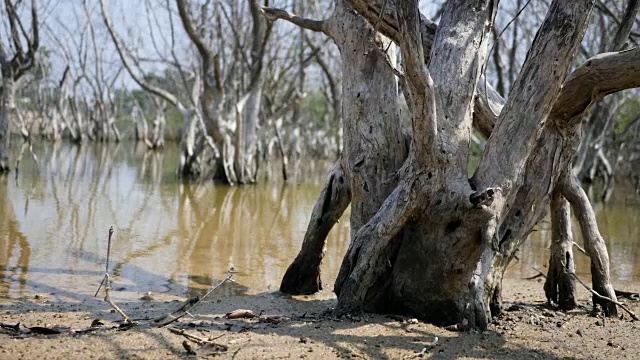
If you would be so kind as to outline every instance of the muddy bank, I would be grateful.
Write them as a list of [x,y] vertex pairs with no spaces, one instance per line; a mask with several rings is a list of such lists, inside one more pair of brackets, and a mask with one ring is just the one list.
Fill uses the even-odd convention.
[[[590,295],[582,288],[579,294],[581,308],[567,313],[545,308],[541,282],[537,280],[511,280],[505,282],[505,313],[484,333],[459,333],[408,319],[378,315],[367,315],[357,319],[339,321],[321,316],[335,301],[330,293],[292,299],[275,293],[260,293],[241,296],[225,296],[215,293],[194,312],[194,319],[188,316],[164,328],[157,328],[144,321],[128,330],[116,329],[121,318],[104,302],[87,296],[81,301],[67,300],[55,294],[38,294],[15,300],[3,299],[0,308],[0,322],[6,325],[20,323],[23,333],[27,327],[55,328],[62,334],[20,334],[13,329],[3,328],[0,337],[0,359],[40,358],[53,359],[150,359],[191,357],[183,344],[187,337],[169,329],[174,328],[203,339],[213,339],[214,345],[201,347],[192,341],[187,341],[189,347],[201,357],[212,356],[241,359],[306,358],[455,358],[470,359],[493,358],[532,358],[545,359],[568,358],[636,358],[640,350],[639,323],[624,319],[604,319],[590,315],[591,306]],[[172,310],[184,299],[158,294],[140,294],[141,299],[118,303],[131,317],[140,319],[155,318]],[[223,315],[238,308],[248,309],[264,316],[261,318],[227,320]],[[634,311],[640,312],[639,301],[624,300]],[[101,320],[97,330],[83,334],[97,318]],[[625,289],[638,291],[639,287],[632,289],[625,283]]]

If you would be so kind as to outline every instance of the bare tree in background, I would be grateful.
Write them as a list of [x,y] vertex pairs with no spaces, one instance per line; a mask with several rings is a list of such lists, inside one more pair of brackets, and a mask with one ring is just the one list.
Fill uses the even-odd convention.
[[34,66],[39,45],[38,0],[32,0],[30,4],[30,25],[21,15],[21,9],[17,6],[23,2],[11,0],[4,0],[3,10],[0,14],[0,18],[7,19],[8,27],[0,29],[0,69],[2,76],[2,82],[0,92],[0,174],[10,170],[8,151],[9,133],[9,126],[12,116],[16,115],[15,90],[15,84],[26,72]]
[[[255,0],[244,3],[233,2],[228,5],[217,2],[208,2],[198,8],[197,15],[185,0],[176,0],[177,11],[184,29],[199,56],[190,103],[183,103],[176,95],[149,83],[140,74],[140,68],[115,31],[108,14],[106,0],[101,0],[103,17],[124,64],[130,74],[141,87],[175,106],[184,115],[184,122],[179,169],[182,174],[189,177],[207,177],[212,174],[214,178],[232,184],[243,184],[255,182],[258,165],[258,145],[257,130],[262,101],[264,55],[271,29],[266,20],[261,16],[259,2]],[[239,31],[248,19],[252,32]],[[225,59],[225,52],[230,52],[235,61]],[[226,49],[224,42],[233,42]],[[210,21],[210,13],[215,15]],[[231,29],[227,33],[221,29]]]

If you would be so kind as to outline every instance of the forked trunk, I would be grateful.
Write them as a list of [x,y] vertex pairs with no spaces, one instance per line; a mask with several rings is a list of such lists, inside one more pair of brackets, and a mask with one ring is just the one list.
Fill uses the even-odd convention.
[[[412,315],[431,322],[484,329],[500,311],[501,285],[505,269],[536,224],[543,219],[551,205],[554,228],[554,250],[547,289],[548,299],[567,309],[575,305],[569,204],[574,208],[591,262],[594,291],[616,301],[609,277],[609,261],[604,242],[598,231],[592,207],[570,170],[579,142],[581,115],[597,97],[640,85],[640,50],[603,54],[593,58],[565,78],[585,30],[593,0],[553,1],[506,101],[493,91],[484,94],[488,87],[480,75],[486,56],[486,42],[497,8],[497,2],[453,0],[446,4],[438,27],[419,15],[417,0],[378,1],[351,0],[351,5],[401,47],[404,74],[396,72],[376,46],[370,45],[376,34],[362,30],[361,19],[339,0],[333,15],[325,21],[305,20],[281,10],[264,9],[269,18],[281,18],[331,36],[342,51],[346,174],[350,180],[352,240],[333,289],[338,296],[337,314],[367,310]],[[327,231],[311,225],[325,214],[338,214],[342,201],[327,201],[328,182],[314,211],[302,251],[286,275],[282,287],[284,291],[301,292],[320,289],[317,270],[324,240],[319,238]],[[413,133],[408,155],[402,151],[405,141],[395,124],[394,83],[389,80],[395,72],[404,78],[404,94],[410,106]],[[467,173],[472,124],[489,137],[477,170],[470,180]],[[594,297],[594,304],[601,305],[608,316],[617,314],[614,303]],[[390,110],[379,117],[380,103]],[[296,269],[302,269],[300,278],[293,276]]]

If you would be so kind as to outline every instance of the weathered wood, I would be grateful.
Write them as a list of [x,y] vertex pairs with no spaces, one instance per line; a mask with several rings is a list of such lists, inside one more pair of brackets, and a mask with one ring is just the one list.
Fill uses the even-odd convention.
[[[482,39],[486,24],[492,22],[495,11],[494,3],[473,4],[463,1],[450,1],[446,6],[436,38],[443,38],[432,54],[430,70],[433,74],[433,86],[424,63],[423,53],[418,50],[418,17],[408,15],[416,13],[417,2],[407,1],[395,6],[403,22],[399,27],[403,55],[414,59],[404,62],[413,113],[414,135],[410,154],[400,174],[400,183],[371,220],[353,239],[341,269],[342,274],[348,269],[348,277],[338,277],[336,288],[339,299],[338,310],[344,312],[379,306],[389,297],[381,291],[394,293],[394,302],[406,294],[405,285],[421,293],[420,298],[425,292],[411,284],[416,278],[415,265],[421,264],[428,275],[433,257],[448,258],[448,251],[429,253],[429,260],[425,259],[426,253],[416,252],[416,247],[430,248],[438,242],[447,242],[447,237],[459,235],[456,231],[462,222],[455,220],[450,228],[449,222],[437,223],[433,215],[417,209],[429,209],[434,212],[458,215],[465,208],[474,208],[468,198],[473,192],[467,180],[466,168],[470,136],[473,96],[479,73],[478,57],[482,59],[487,43]],[[405,232],[414,237],[411,241],[391,241],[406,224]],[[450,82],[450,73],[462,74],[461,82]],[[391,282],[382,279],[392,268],[394,273]],[[389,245],[399,249],[397,261],[394,253],[388,251]],[[423,232],[425,224],[430,224],[431,231]],[[429,138],[437,137],[436,142],[429,146]],[[412,260],[399,259],[408,255]],[[437,134],[435,128],[436,121],[438,125]],[[410,301],[402,302],[410,306]],[[414,216],[411,223],[406,222]],[[473,241],[470,236],[466,241]]]
[[[582,236],[584,240],[585,249],[591,260],[591,269],[593,289],[598,293],[615,301],[617,300],[610,278],[609,269],[610,264],[605,242],[598,229],[595,214],[588,198],[586,194],[579,184],[578,180],[572,175],[569,169],[562,180],[561,187],[562,193],[571,204],[580,225]],[[594,295],[593,300],[594,306],[599,305],[603,308],[604,312],[607,316],[617,316],[617,309],[615,304],[598,297]]]
[[575,268],[573,252],[573,236],[571,228],[570,207],[568,201],[564,198],[559,190],[555,190],[553,196],[551,205],[552,240],[548,271],[544,288],[547,299],[550,303],[556,304],[563,310],[569,310],[573,309],[577,306],[575,280],[572,274],[575,274]]
[[[345,1],[338,0],[333,12],[327,19],[320,21],[300,18],[285,11],[273,9],[262,9],[272,19],[284,19],[311,30],[322,31],[334,41],[340,50],[342,62],[342,112],[344,128],[344,165],[351,193],[351,229],[353,238],[358,230],[374,215],[383,202],[396,186],[398,179],[398,170],[407,156],[408,150],[405,145],[405,137],[402,131],[397,81],[391,68],[388,63],[388,58],[394,59],[394,47],[383,38],[377,43],[371,26],[362,17],[355,13]],[[341,270],[334,289],[338,292],[345,273]]]
[[[357,92],[344,86],[345,131],[350,137],[344,146],[354,205],[366,204],[369,216],[352,216],[352,241],[342,264],[334,290],[338,296],[338,313],[366,310],[407,314],[445,325],[457,323],[483,329],[501,309],[501,282],[505,269],[536,224],[544,218],[552,203],[555,238],[563,240],[554,249],[553,271],[565,275],[573,271],[567,256],[570,228],[567,199],[574,208],[592,248],[592,267],[598,274],[594,281],[605,296],[611,296],[607,254],[589,203],[576,187],[564,184],[579,142],[581,114],[601,96],[636,85],[637,62],[632,51],[614,53],[604,56],[615,61],[609,66],[597,57],[580,66],[570,77],[565,78],[587,25],[593,0],[553,1],[509,97],[506,101],[490,87],[480,75],[481,65],[486,62],[486,43],[497,4],[483,1],[448,1],[437,29],[418,13],[416,1],[352,1],[354,8],[372,25],[400,45],[403,58],[403,90],[408,101],[413,127],[411,147],[402,167],[394,173],[391,190],[385,200],[366,203],[356,195],[361,188],[357,181],[361,165],[366,165],[378,170],[387,164],[384,156],[368,158],[370,153],[356,139],[376,144],[389,140],[378,131],[386,125],[371,117],[372,104],[366,111],[352,112],[353,102],[364,94],[384,91],[376,86],[382,77],[374,77],[361,68],[368,81],[358,82]],[[489,137],[480,166],[471,180],[466,176],[472,120]],[[359,35],[357,18],[341,17],[340,27],[333,27],[336,12],[323,22],[295,21],[324,32],[336,40],[346,28]],[[568,308],[572,306],[572,288],[555,276],[547,286],[549,298]],[[343,53],[344,78],[362,62]],[[356,131],[363,127],[370,132],[366,137]],[[374,38],[378,34],[369,34],[361,43]],[[388,68],[388,76],[401,73]],[[600,80],[605,87],[599,87],[592,79]],[[630,68],[628,76],[619,75]],[[384,6],[384,16],[378,16]]]
[[349,205],[351,197],[348,178],[343,166],[343,160],[339,159],[334,165],[330,172],[327,180],[313,209],[300,252],[288,268],[281,282],[280,291],[289,294],[312,294],[323,289],[320,273],[320,267],[324,254],[327,237],[330,231]]

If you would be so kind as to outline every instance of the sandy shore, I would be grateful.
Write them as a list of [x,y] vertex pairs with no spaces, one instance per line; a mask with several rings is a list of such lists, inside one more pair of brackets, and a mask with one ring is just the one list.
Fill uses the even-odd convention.
[[[84,301],[66,301],[55,294],[41,294],[0,302],[0,321],[5,325],[21,324],[21,333],[6,327],[0,330],[0,359],[148,359],[210,357],[246,359],[311,358],[331,359],[336,358],[404,359],[415,358],[472,359],[547,359],[568,358],[589,359],[640,358],[640,323],[630,321],[628,315],[623,319],[603,319],[589,315],[591,308],[590,295],[582,288],[579,294],[581,308],[567,313],[546,309],[540,280],[505,280],[504,302],[506,311],[486,332],[455,332],[409,319],[369,314],[354,320],[337,320],[319,316],[336,302],[328,291],[315,296],[291,299],[275,293],[259,293],[250,295],[221,297],[215,293],[197,308],[193,318],[186,317],[166,328],[153,327],[147,320],[128,330],[115,329],[120,318],[106,303],[86,297]],[[183,299],[151,293],[151,298],[118,303],[133,318],[154,318],[176,307]],[[187,337],[170,331],[171,327],[204,339],[216,338],[212,344],[201,346],[192,341],[185,342],[198,355],[189,355],[183,344]],[[259,319],[225,319],[224,314],[239,308],[272,317]],[[35,327],[35,331],[46,331],[37,327],[53,328],[62,333],[47,335],[27,333],[26,327]],[[102,321],[97,330],[87,333],[72,331],[88,329],[96,318]],[[632,300],[624,300],[635,311],[640,313],[640,302]],[[636,291],[640,289],[625,284],[625,290]]]

